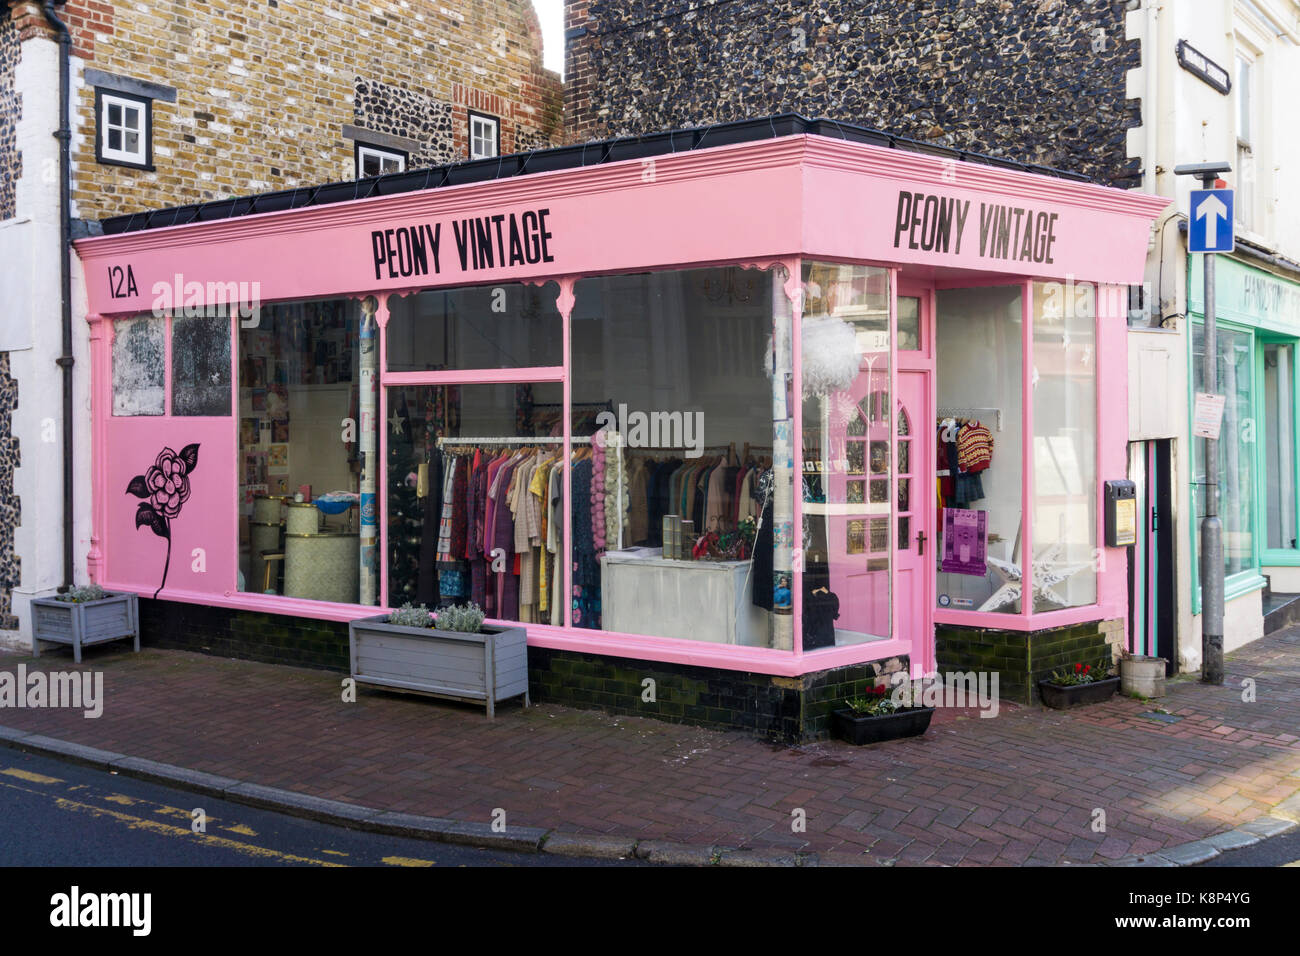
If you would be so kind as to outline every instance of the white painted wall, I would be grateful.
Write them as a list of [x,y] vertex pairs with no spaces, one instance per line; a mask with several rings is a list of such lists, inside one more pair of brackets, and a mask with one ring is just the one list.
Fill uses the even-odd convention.
[[[0,224],[0,261],[7,264],[0,277],[0,351],[10,352],[11,374],[18,382],[19,402],[12,425],[19,444],[21,465],[15,470],[15,493],[21,501],[21,523],[15,534],[15,549],[21,563],[20,583],[13,591],[14,614],[19,618],[19,631],[0,631],[0,644],[21,645],[30,639],[30,599],[51,594],[62,582],[62,374],[55,362],[61,352],[58,142],[53,134],[58,124],[58,44],[38,37],[24,42],[14,82],[22,95],[23,112],[15,136],[23,158],[22,175],[16,186],[16,217]],[[77,508],[74,520],[76,583],[85,583],[91,512],[88,330],[83,280],[74,255],[73,294],[74,410],[74,468]]]
[[[1291,259],[1300,259],[1300,124],[1295,123],[1295,92],[1300,86],[1300,0],[1141,0],[1127,16],[1128,36],[1143,41],[1142,66],[1128,74],[1128,96],[1143,99],[1143,126],[1129,132],[1129,155],[1143,158],[1143,191],[1170,197],[1174,204],[1164,215],[1185,217],[1194,180],[1172,175],[1175,165],[1223,159],[1236,166],[1236,114],[1233,94],[1223,95],[1178,64],[1175,50],[1182,39],[1234,74],[1237,49],[1250,51],[1256,62],[1255,90],[1256,198],[1254,229],[1245,237]],[[1191,670],[1200,666],[1200,618],[1191,614],[1192,536],[1196,531],[1189,486],[1191,443],[1188,424],[1189,337],[1186,319],[1186,247],[1174,219],[1160,235],[1163,219],[1156,222],[1144,279],[1154,291],[1161,276],[1160,244],[1163,248],[1163,281],[1159,283],[1162,314],[1173,318],[1168,333],[1135,331],[1129,333],[1130,440],[1175,438],[1175,463],[1180,667]],[[1233,649],[1262,636],[1262,607],[1258,591],[1225,605],[1225,648]],[[1235,172],[1224,177],[1232,186],[1238,185]]]

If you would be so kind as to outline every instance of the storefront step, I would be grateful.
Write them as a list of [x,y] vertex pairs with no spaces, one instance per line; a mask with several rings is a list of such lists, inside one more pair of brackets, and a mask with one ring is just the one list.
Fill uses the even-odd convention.
[[1263,634],[1269,634],[1295,623],[1300,622],[1300,594],[1292,594],[1276,592],[1270,592],[1264,599],[1264,621]]

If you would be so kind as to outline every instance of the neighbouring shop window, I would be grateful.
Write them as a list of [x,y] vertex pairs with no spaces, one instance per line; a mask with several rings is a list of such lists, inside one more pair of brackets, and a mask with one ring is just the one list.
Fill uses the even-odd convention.
[[432,290],[388,298],[390,317],[385,331],[388,371],[427,371],[431,370],[563,366],[563,322],[556,305],[559,289],[554,281],[540,285],[509,283],[476,287]]
[[[1219,490],[1218,509],[1223,528],[1225,574],[1229,576],[1257,568],[1254,534],[1256,501],[1255,466],[1257,424],[1254,415],[1254,344],[1252,333],[1219,323],[1216,330],[1218,348],[1217,369],[1217,393],[1227,397],[1217,446]],[[1204,440],[1192,440],[1193,457],[1193,489],[1198,519],[1205,514],[1204,486],[1205,478]],[[1204,354],[1204,328],[1199,318],[1194,326],[1193,347],[1193,391],[1203,391],[1202,358]]]
[[388,604],[395,607],[407,602],[433,607],[474,602],[493,619],[563,625],[564,518],[561,477],[563,454],[562,384],[553,383],[391,387],[387,388]]
[[1022,521],[1023,323],[1020,286],[943,290],[937,293],[935,346],[937,403],[933,437],[936,449],[937,604],[942,609],[1020,613],[1022,568],[1029,555]]
[[239,330],[239,431],[240,573],[244,590],[351,604],[376,604],[380,594],[374,499],[379,468],[376,448],[378,355],[374,300],[330,299],[263,305],[257,326]]
[[1264,405],[1264,453],[1266,502],[1265,547],[1278,550],[1295,550],[1297,546],[1297,531],[1295,442],[1296,372],[1294,343],[1267,343],[1262,346],[1262,381]]
[[172,321],[172,414],[179,416],[227,416],[231,414],[231,321],[223,308],[222,314],[200,317],[175,316]]
[[1043,612],[1097,603],[1097,410],[1096,289],[1092,284],[1035,283],[1032,338],[1033,437],[1033,612]]
[[367,178],[405,171],[409,156],[404,152],[365,145],[357,143],[356,150],[357,178]]
[[[734,267],[586,278],[576,284],[572,328],[572,411],[575,454],[572,470],[572,590],[567,596],[576,628],[758,647],[789,646],[792,583],[788,560],[778,557],[773,528],[788,528],[788,470],[784,520],[777,513],[780,491],[773,477],[774,383],[769,371],[773,344],[774,291],[785,301],[770,273]],[[775,642],[777,618],[786,622]],[[784,371],[775,387],[784,395]]]
[[[884,639],[891,635],[891,598],[892,506],[895,484],[892,445],[896,414],[890,384],[889,286],[887,270],[873,267],[807,262],[803,263],[802,364],[802,544],[804,561],[802,607],[802,646],[806,650]],[[910,476],[897,488],[904,512],[910,509],[911,495],[923,493]],[[909,346],[916,348],[919,319],[911,324]]]
[[119,416],[163,415],[165,411],[166,337],[166,318],[145,316],[115,320],[112,350],[112,415]]
[[151,100],[122,93],[111,93],[101,89],[96,89],[98,123],[96,139],[97,162],[149,168],[152,164]]

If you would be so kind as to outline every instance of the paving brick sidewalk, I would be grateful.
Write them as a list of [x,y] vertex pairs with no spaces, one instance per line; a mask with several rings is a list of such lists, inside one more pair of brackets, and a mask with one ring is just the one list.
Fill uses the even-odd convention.
[[[104,670],[106,705],[101,719],[85,719],[79,711],[0,709],[0,725],[261,784],[384,809],[487,823],[495,807],[506,809],[509,824],[707,845],[855,853],[900,864],[999,864],[1099,862],[1197,840],[1254,820],[1300,789],[1300,631],[1298,627],[1271,636],[1229,657],[1224,688],[1177,681],[1159,706],[1183,720],[1169,725],[1138,716],[1153,708],[1125,698],[1066,713],[1005,707],[996,719],[979,719],[971,712],[940,711],[926,736],[859,749],[832,741],[795,748],[770,745],[746,736],[554,706],[504,706],[490,723],[478,708],[362,690],[357,703],[340,702],[340,675],[170,651],[90,650],[83,666]],[[0,657],[0,670],[13,670],[20,661],[49,670],[74,670],[70,653],[55,651],[35,662],[15,656]],[[791,812],[806,810],[807,832],[792,833]],[[1256,681],[1257,702],[1241,702],[1244,678]],[[1091,829],[1096,807],[1106,811],[1105,833]]]

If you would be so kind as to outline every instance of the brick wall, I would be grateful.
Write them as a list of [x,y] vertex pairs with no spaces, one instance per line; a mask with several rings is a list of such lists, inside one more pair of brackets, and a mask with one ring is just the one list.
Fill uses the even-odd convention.
[[1081,172],[1103,183],[1128,186],[1139,176],[1139,161],[1126,158],[1126,129],[1140,124],[1138,102],[1125,99],[1125,72],[1138,66],[1139,44],[1124,40],[1124,0],[822,0],[815,5],[791,0],[567,0],[565,137],[572,142],[793,111],[855,122],[954,147],[1008,156]]
[[142,645],[183,650],[264,662],[348,672],[349,668],[349,641],[347,623],[315,620],[296,616],[259,613],[152,599],[141,597],[139,603]]
[[1115,649],[1123,639],[1123,621],[1114,619],[1030,632],[936,625],[936,659],[939,672],[962,671],[998,672],[1000,699],[1031,705],[1039,703],[1037,682],[1056,671],[1073,668],[1076,663],[1096,664],[1100,661],[1114,661]]
[[[795,743],[829,736],[831,711],[847,698],[860,696],[881,677],[908,668],[906,657],[824,671],[792,678],[591,655],[533,647],[529,649],[530,692],[534,700],[550,700],[575,706],[721,729],[740,729],[771,740]],[[646,700],[647,680],[653,680],[653,700]]]
[[[542,69],[540,29],[530,0],[377,0],[364,4],[343,4],[326,0],[261,0],[257,2],[177,0],[167,4],[142,4],[120,0],[70,0],[60,13],[72,31],[79,78],[84,68],[176,89],[176,103],[154,100],[154,170],[143,170],[95,162],[95,89],[79,80],[76,94],[74,152],[76,215],[90,220],[132,211],[350,178],[354,175],[354,140],[343,137],[344,124],[421,142],[411,158],[412,165],[466,158],[465,130],[455,129],[455,86],[493,97],[502,109],[502,145],[549,143],[558,132],[562,94],[558,76]],[[12,6],[16,28],[28,35],[50,35],[31,3]],[[0,34],[0,114],[3,110],[4,38]],[[0,115],[0,146],[4,146],[4,117]]]

